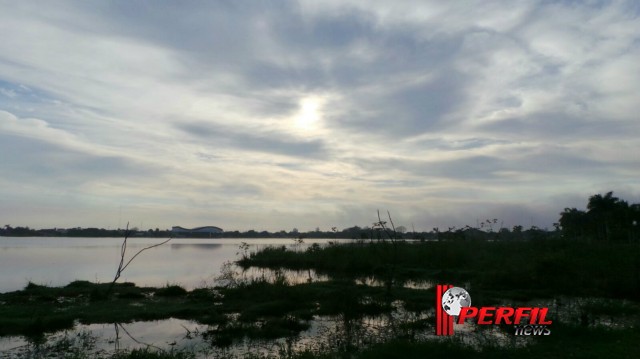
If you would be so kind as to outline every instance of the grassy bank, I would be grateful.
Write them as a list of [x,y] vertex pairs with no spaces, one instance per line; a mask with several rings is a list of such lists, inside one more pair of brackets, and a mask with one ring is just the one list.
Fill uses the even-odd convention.
[[534,241],[452,241],[411,243],[402,241],[394,242],[362,242],[324,247],[312,246],[305,251],[294,251],[281,247],[272,247],[246,255],[238,263],[245,268],[252,267],[281,268],[300,270],[313,269],[334,278],[353,278],[369,276],[384,281],[390,280],[401,283],[407,280],[424,280],[457,283],[469,283],[475,294],[497,295],[522,299],[534,297],[551,297],[559,295],[599,297],[640,300],[640,248],[639,244],[603,243],[590,243],[554,240]]
[[261,280],[252,280],[232,287],[215,289],[203,288],[188,291],[176,286],[160,288],[141,288],[129,283],[117,284],[112,297],[102,297],[109,284],[96,284],[84,281],[75,281],[64,287],[48,287],[30,283],[24,290],[0,294],[0,335],[22,335],[36,337],[45,333],[73,327],[75,321],[85,324],[100,323],[123,323],[171,318],[187,319],[203,324],[216,325],[212,333],[212,340],[221,345],[243,337],[256,338],[274,338],[290,336],[308,328],[307,322],[315,316],[341,315],[348,319],[387,313],[392,310],[390,302],[401,299],[414,310],[426,310],[433,307],[432,301],[422,300],[433,296],[433,290],[408,289],[396,290],[390,298],[383,288],[360,285],[345,281],[316,282],[289,286],[287,282],[273,283]]
[[51,287],[29,283],[24,290],[0,294],[0,335],[22,335],[36,337],[48,332],[72,328],[75,320],[83,324],[102,323],[125,323],[137,320],[150,320],[170,318],[190,319],[197,317],[202,323],[216,323],[223,319],[212,303],[215,298],[214,293],[206,289],[200,289],[189,292],[177,286],[169,286],[162,288],[145,288],[137,287],[132,283],[115,284],[112,297],[105,297],[109,284],[98,284],[85,281],[75,281],[63,287]]

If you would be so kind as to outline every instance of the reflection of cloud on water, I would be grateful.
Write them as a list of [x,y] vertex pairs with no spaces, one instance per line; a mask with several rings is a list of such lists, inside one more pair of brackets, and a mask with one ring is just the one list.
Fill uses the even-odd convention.
[[223,244],[209,243],[172,243],[171,245],[171,249],[176,249],[192,248],[204,250],[215,250],[223,246],[221,245]]

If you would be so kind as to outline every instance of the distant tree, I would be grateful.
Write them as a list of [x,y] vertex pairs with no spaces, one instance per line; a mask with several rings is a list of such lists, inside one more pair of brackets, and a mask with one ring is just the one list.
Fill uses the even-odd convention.
[[576,239],[580,239],[585,238],[588,228],[589,224],[589,220],[588,215],[586,212],[579,210],[575,208],[565,208],[563,212],[560,213],[561,216],[559,222],[562,231],[563,237],[567,238]]
[[613,196],[613,192],[608,192],[603,196],[599,194],[590,197],[589,202],[587,206],[589,215],[595,226],[597,238],[604,241],[621,240],[625,239],[632,223],[630,216],[629,206],[627,202]]
[[351,227],[343,229],[340,233],[340,237],[343,238],[350,238],[355,239],[362,238],[363,233],[367,234],[368,230],[362,228],[358,226],[353,226],[355,227]]
[[597,194],[589,197],[586,212],[575,208],[566,208],[560,215],[559,226],[563,237],[567,238],[604,241],[629,241],[638,238],[638,223],[640,223],[640,205],[636,204],[629,205],[626,201],[620,199],[614,196],[612,191],[605,194]]
[[635,239],[637,240],[640,236],[639,237],[640,227],[640,204],[634,204],[629,206],[629,213],[631,222],[630,231],[630,237],[631,239]]

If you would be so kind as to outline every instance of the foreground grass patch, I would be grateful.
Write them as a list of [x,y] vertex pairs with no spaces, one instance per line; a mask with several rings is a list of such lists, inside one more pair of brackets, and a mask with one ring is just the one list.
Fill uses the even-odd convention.
[[97,284],[84,281],[75,281],[64,287],[50,287],[29,283],[24,290],[0,294],[0,335],[20,334],[30,336],[37,336],[43,333],[72,328],[75,321],[85,324],[98,323],[125,323],[137,320],[150,320],[170,318],[191,319],[197,318],[204,323],[215,323],[225,320],[213,304],[215,296],[212,292],[206,297],[201,291],[192,296],[185,295],[180,299],[175,299],[173,295],[156,297],[152,294],[163,289],[137,287],[132,283],[116,284],[112,297],[106,299],[103,295],[110,284]]
[[631,330],[611,330],[604,328],[590,329],[578,327],[561,327],[555,329],[551,336],[532,338],[526,347],[498,346],[489,345],[476,348],[466,345],[455,339],[440,341],[414,342],[395,340],[366,349],[352,356],[361,359],[376,359],[391,358],[418,359],[434,357],[463,357],[492,359],[497,358],[521,358],[525,359],[554,358],[562,359],[567,358],[637,358],[637,344],[640,340],[640,330],[636,328]]

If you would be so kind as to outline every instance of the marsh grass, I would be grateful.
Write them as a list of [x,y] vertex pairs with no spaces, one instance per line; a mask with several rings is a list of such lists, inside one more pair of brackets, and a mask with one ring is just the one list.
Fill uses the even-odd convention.
[[167,284],[166,286],[155,291],[155,295],[161,297],[178,297],[185,296],[189,293],[184,288],[178,285],[172,284],[174,285]]
[[171,318],[192,319],[197,316],[203,323],[219,321],[222,316],[212,304],[204,299],[213,297],[200,290],[182,295],[183,300],[175,300],[175,296],[155,298],[150,295],[159,290],[166,290],[170,293],[182,292],[170,286],[159,289],[136,286],[132,283],[116,283],[113,288],[113,298],[96,301],[92,299],[95,292],[104,292],[111,283],[99,284],[83,281],[75,281],[63,287],[49,287],[29,283],[24,290],[0,294],[0,329],[0,335],[13,335],[20,334],[32,337],[41,336],[45,333],[72,328],[76,320],[82,324],[103,323],[125,323],[137,320],[151,320]]
[[353,278],[370,276],[383,281],[394,280],[397,286],[409,280],[424,280],[461,283],[467,283],[474,288],[474,295],[484,291],[487,296],[497,296],[521,299],[536,297],[552,297],[558,295],[607,297],[611,298],[640,300],[640,246],[636,244],[613,243],[590,243],[554,240],[522,241],[470,241],[399,242],[395,243],[398,259],[393,278],[389,278],[389,264],[379,259],[390,252],[390,243],[368,242],[326,246],[305,251],[290,251],[283,247],[268,247],[238,261],[238,265],[244,268],[257,267],[299,270],[313,269],[334,278]]
[[579,358],[637,358],[637,343],[640,339],[640,330],[636,328],[624,331],[601,328],[585,328],[569,326],[554,326],[554,331],[551,336],[537,338],[525,347],[511,347],[488,345],[478,348],[463,345],[455,340],[414,342],[403,340],[395,340],[365,349],[353,357],[364,359],[392,358],[419,359],[430,357],[451,357],[494,358],[566,358],[570,357]]

